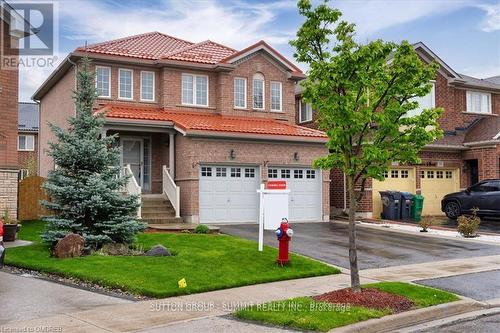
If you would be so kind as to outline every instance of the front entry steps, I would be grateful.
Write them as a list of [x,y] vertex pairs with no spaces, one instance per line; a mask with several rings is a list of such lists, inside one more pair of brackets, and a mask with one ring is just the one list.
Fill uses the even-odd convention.
[[142,204],[142,210],[141,214],[143,222],[144,222],[150,225],[153,224],[157,225],[159,224],[184,223],[183,217],[175,218],[175,211],[169,200],[162,194],[144,194],[141,196]]

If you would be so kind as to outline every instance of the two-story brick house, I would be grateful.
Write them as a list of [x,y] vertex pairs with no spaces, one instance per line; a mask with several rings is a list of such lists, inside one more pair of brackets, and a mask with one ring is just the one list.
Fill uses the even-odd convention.
[[[386,190],[404,191],[421,194],[425,197],[423,214],[441,215],[441,199],[445,194],[461,190],[483,179],[500,178],[500,77],[478,79],[456,72],[443,61],[423,43],[417,43],[413,46],[424,62],[436,61],[440,66],[432,91],[426,96],[419,99],[420,109],[412,111],[416,114],[425,108],[434,107],[441,107],[445,110],[440,120],[440,124],[445,133],[443,138],[427,146],[421,154],[422,163],[418,165],[392,165],[384,181],[369,181],[358,211],[360,215],[379,218],[382,206],[379,191]],[[331,212],[348,209],[348,201],[346,195],[344,174],[338,170],[331,170]],[[296,92],[297,98],[296,105],[298,125],[316,128],[315,115],[310,106],[300,100],[300,88]]]
[[[75,113],[71,94],[75,87],[76,64],[85,56],[91,59],[96,75],[96,87],[99,96],[95,106],[96,112],[105,112],[106,122],[104,135],[118,134],[117,144],[121,146],[123,167],[129,167],[142,191],[144,201],[152,194],[165,194],[176,211],[187,221],[206,223],[253,222],[258,221],[258,198],[256,190],[269,179],[286,179],[292,191],[290,217],[291,221],[319,221],[329,219],[329,172],[311,169],[312,160],[328,152],[325,147],[326,138],[323,132],[295,125],[295,84],[305,76],[298,68],[263,41],[239,51],[211,41],[193,43],[157,32],[153,32],[78,48],[68,56],[32,97],[40,103],[40,141],[39,174],[44,177],[55,165],[46,153],[47,143],[55,139],[47,125],[48,121],[64,127],[68,117]],[[150,210],[142,216],[152,222],[162,216]]]

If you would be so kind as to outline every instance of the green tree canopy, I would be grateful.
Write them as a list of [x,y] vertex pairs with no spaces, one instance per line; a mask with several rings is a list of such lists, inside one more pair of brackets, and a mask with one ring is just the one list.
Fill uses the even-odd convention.
[[[338,168],[346,174],[350,201],[350,245],[351,283],[354,290],[359,290],[354,215],[358,203],[362,197],[366,180],[373,178],[381,180],[391,163],[396,161],[403,164],[420,163],[419,153],[424,146],[434,141],[442,135],[438,120],[442,112],[440,108],[427,109],[414,116],[408,116],[408,112],[419,107],[415,98],[427,95],[432,87],[431,81],[435,80],[438,67],[436,63],[426,64],[421,60],[411,44],[406,41],[399,43],[376,40],[362,44],[355,40],[355,25],[340,20],[341,12],[329,6],[327,2],[314,7],[309,0],[299,0],[298,5],[300,14],[305,17],[305,21],[298,31],[296,39],[289,43],[296,48],[295,59],[308,65],[307,79],[302,82],[304,99],[318,112],[318,125],[328,136],[329,154],[316,160],[314,165],[323,169]],[[355,191],[355,185],[359,185],[362,190]]]

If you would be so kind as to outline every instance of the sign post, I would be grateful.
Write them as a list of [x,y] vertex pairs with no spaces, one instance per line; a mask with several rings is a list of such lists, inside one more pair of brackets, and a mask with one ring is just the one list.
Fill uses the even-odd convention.
[[283,218],[288,219],[288,203],[289,205],[288,196],[290,192],[286,187],[286,181],[268,181],[267,185],[262,184],[259,190],[256,191],[260,194],[259,227],[259,233],[258,238],[259,242],[258,247],[258,251],[263,251],[264,235],[264,230],[276,230],[280,225]]

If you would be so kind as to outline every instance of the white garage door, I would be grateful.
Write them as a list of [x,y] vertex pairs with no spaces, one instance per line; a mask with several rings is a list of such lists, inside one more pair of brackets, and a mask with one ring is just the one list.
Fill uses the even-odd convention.
[[322,210],[321,209],[322,194],[321,183],[321,171],[312,169],[300,168],[290,168],[268,167],[268,180],[283,180],[287,182],[288,189],[290,189],[289,202],[289,221],[321,221]]
[[200,211],[200,223],[223,223],[246,222],[257,222],[259,211],[259,197],[257,191],[260,184],[260,172],[258,167],[244,166],[201,166],[200,171],[199,195]]

